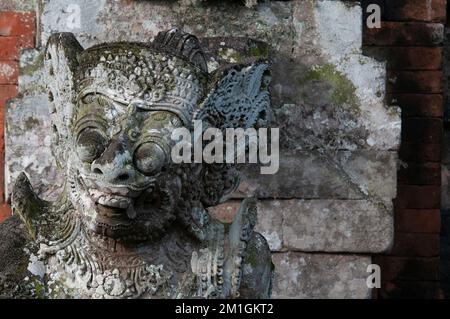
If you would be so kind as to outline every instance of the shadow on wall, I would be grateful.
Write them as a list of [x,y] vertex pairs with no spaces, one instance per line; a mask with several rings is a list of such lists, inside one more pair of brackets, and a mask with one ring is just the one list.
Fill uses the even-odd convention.
[[442,187],[441,192],[442,196],[441,201],[441,228],[440,251],[440,277],[441,287],[445,298],[450,298],[450,186],[450,146],[448,142],[450,139],[450,130],[447,128],[444,132],[442,162],[441,173],[442,171]]

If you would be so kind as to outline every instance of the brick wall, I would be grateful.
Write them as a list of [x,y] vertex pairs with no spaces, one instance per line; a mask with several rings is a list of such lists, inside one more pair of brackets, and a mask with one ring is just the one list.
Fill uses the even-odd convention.
[[388,103],[400,105],[402,112],[402,140],[400,152],[401,165],[398,172],[398,188],[397,197],[394,202],[395,212],[395,236],[393,248],[389,254],[375,257],[374,262],[380,264],[382,271],[382,288],[376,292],[379,298],[405,297],[434,298],[440,297],[439,280],[441,174],[441,150],[443,126],[443,53],[444,25],[446,17],[446,0],[396,0],[374,1],[364,1],[365,7],[369,3],[378,3],[382,9],[382,27],[378,29],[366,29],[364,36],[365,49],[368,54],[386,60],[388,69],[387,90]]
[[22,49],[26,49],[33,48],[35,44],[36,29],[35,12],[14,12],[4,11],[0,13],[0,222],[9,216],[11,212],[9,206],[5,203],[4,184],[4,159],[5,155],[4,142],[4,124],[6,101],[14,97],[18,94],[19,60],[19,54]]

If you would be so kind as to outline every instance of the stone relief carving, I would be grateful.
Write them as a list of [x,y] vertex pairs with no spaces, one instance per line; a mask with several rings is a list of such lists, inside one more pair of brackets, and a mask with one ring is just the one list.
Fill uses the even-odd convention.
[[15,216],[0,226],[0,241],[14,233],[17,241],[9,241],[0,247],[0,262],[4,267],[0,274],[0,296],[92,298],[180,298],[185,297],[224,298],[257,298],[270,296],[273,268],[267,241],[253,230],[256,222],[256,204],[254,199],[245,199],[231,224],[224,224],[210,217],[206,209],[223,201],[235,190],[239,182],[238,170],[230,164],[175,164],[170,161],[171,133],[177,127],[192,127],[193,120],[202,119],[205,127],[258,127],[267,124],[270,110],[268,61],[250,57],[247,64],[221,66],[213,72],[208,72],[208,59],[196,37],[176,29],[160,33],[151,43],[110,43],[98,45],[84,50],[71,33],[52,34],[47,44],[44,61],[51,105],[54,153],[60,167],[66,174],[66,187],[56,202],[45,202],[35,194],[25,174],[20,175],[13,190],[12,201]]

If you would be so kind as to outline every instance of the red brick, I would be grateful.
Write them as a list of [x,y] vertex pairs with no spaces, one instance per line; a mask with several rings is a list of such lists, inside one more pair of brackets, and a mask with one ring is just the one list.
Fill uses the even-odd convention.
[[441,218],[439,209],[422,209],[396,209],[395,212],[395,220],[394,218],[395,231],[399,232],[422,233],[440,233],[441,225]]
[[409,20],[424,21],[441,22],[445,22],[446,18],[446,0],[390,0],[386,1],[388,8],[387,12],[387,16],[391,19],[400,19]]
[[443,44],[444,34],[444,28],[442,24],[432,23],[393,22],[382,22],[381,28],[374,28],[370,29],[365,27],[363,39],[364,45],[387,46],[434,46]]
[[442,71],[388,71],[387,92],[390,93],[441,93],[443,90],[443,75]]
[[382,19],[385,21],[412,21],[435,22],[445,22],[446,16],[446,0],[362,0],[363,9],[365,13],[366,9],[369,4],[377,4],[381,7],[382,13]]
[[34,37],[29,36],[25,37],[0,37],[0,60],[19,60],[19,54],[21,49],[25,49],[34,47]]
[[438,281],[396,281],[392,282],[381,282],[381,289],[378,289],[378,298],[383,299],[433,299],[441,297],[440,285]]
[[211,216],[218,220],[222,222],[229,223],[231,223],[238,210],[240,205],[241,205],[241,201],[230,200],[226,201],[226,202],[216,206],[208,208],[208,211]]
[[34,36],[27,36],[23,35],[18,37],[18,41],[21,49],[29,49],[34,48],[36,44],[35,41],[36,40]]
[[0,12],[0,36],[12,36],[29,35],[34,36],[36,31],[35,18],[35,12],[14,12],[8,11],[6,12]]
[[436,117],[440,118],[443,117],[443,96],[440,94],[388,94],[387,99],[388,103],[392,105],[397,105],[401,107],[403,117]]
[[443,126],[443,122],[441,119],[429,118],[407,118],[402,123],[402,141],[409,143],[432,143],[439,144],[442,142]]
[[17,85],[0,85],[0,107],[4,107],[4,106],[6,103],[6,101],[14,97],[18,94],[18,89]]
[[395,233],[394,238],[394,245],[389,255],[398,256],[425,257],[430,257],[439,256],[440,248],[440,238],[439,234],[413,233]]
[[440,163],[419,163],[409,162],[411,163],[406,163],[399,169],[398,174],[398,183],[404,185],[441,185],[441,167]]
[[18,78],[19,72],[18,63],[17,63],[13,61],[0,61],[0,85],[5,84],[17,84],[18,82]]
[[440,209],[441,191],[441,186],[427,186],[405,185],[399,185],[397,189],[397,197],[394,202],[396,209]]
[[392,70],[438,70],[442,68],[442,48],[438,47],[364,47],[364,54],[374,57],[379,60],[387,62],[387,69]]
[[11,216],[11,209],[9,205],[5,204],[1,204],[0,207],[0,223],[6,219]]
[[384,256],[374,256],[373,263],[379,265],[381,269],[381,281],[406,280],[412,280],[435,281],[439,280],[439,266],[440,262],[439,257],[426,258],[408,257]]
[[17,60],[19,56],[20,48],[16,37],[0,37],[0,60]]
[[404,161],[409,161],[409,162],[413,161],[418,162],[440,162],[441,158],[441,149],[442,145],[438,143],[432,143],[402,142],[399,153],[400,158]]

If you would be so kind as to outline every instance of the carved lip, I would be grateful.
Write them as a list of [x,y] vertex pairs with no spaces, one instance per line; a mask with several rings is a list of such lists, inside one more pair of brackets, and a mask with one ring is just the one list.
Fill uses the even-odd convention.
[[133,197],[114,194],[103,192],[96,189],[90,189],[89,194],[93,201],[97,204],[113,208],[126,209],[132,204]]
[[93,177],[84,175],[85,174],[79,174],[79,180],[82,182],[86,189],[94,190],[108,194],[112,194],[121,196],[132,197],[137,197],[141,193],[146,190],[154,186],[155,180],[153,179],[141,184],[127,183],[129,184],[116,184],[106,183]]
[[[91,198],[95,205],[98,215],[97,217],[98,221],[109,226],[125,225],[130,223],[136,216],[136,211],[134,207],[134,197],[125,196],[114,194],[104,192],[97,189],[90,189],[89,194]],[[134,192],[133,195],[137,195]]]

